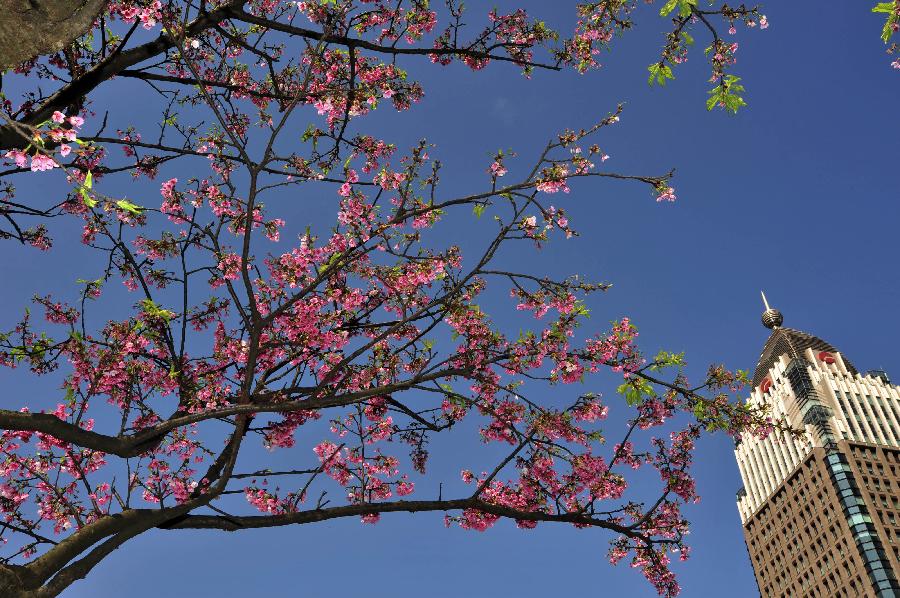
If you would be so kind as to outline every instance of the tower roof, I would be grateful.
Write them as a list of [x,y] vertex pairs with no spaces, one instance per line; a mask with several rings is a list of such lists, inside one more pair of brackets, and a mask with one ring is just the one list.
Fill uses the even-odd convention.
[[[808,348],[817,351],[838,352],[833,346],[820,338],[798,330],[789,328],[783,328],[783,315],[776,309],[771,308],[765,295],[763,291],[761,294],[765,309],[762,318],[763,326],[773,330],[765,344],[753,376],[752,383],[754,388],[758,386],[781,355],[800,356]],[[857,370],[847,359],[843,359],[845,366],[852,374],[856,374]]]
[[[752,380],[753,387],[758,386],[781,355],[800,355],[808,348],[818,351],[838,352],[836,348],[829,343],[813,335],[794,329],[789,328],[775,327],[764,346]],[[856,374],[857,370],[845,357],[843,360],[846,367],[852,374]]]

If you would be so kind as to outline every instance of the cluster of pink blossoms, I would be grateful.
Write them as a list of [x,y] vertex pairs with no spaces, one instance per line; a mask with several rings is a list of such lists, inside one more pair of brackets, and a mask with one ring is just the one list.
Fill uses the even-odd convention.
[[373,179],[373,183],[380,186],[384,190],[397,190],[406,178],[405,174],[397,172],[392,172],[385,168],[380,171]]
[[[352,185],[359,181],[359,177],[355,170],[351,169],[346,172],[346,179],[339,189],[338,194],[342,197],[350,197],[352,190]],[[344,220],[340,220],[342,224],[346,224],[352,220],[352,215]]]
[[[405,110],[423,97],[424,92],[419,84],[407,82],[405,73],[392,64],[383,63],[373,58],[357,55],[353,67],[358,86],[350,98],[343,90],[350,77],[351,70],[350,59],[346,51],[330,50],[323,53],[320,60],[313,62],[306,56],[302,59],[314,69],[314,78],[306,85],[307,102],[315,108],[320,115],[326,116],[328,126],[334,128],[347,118],[365,115],[378,105],[380,99],[390,99],[396,110]],[[352,97],[352,104],[347,103]]]
[[603,48],[607,46],[614,36],[628,21],[628,15],[635,5],[627,2],[617,2],[612,8],[605,3],[594,2],[578,5],[579,18],[573,38],[567,42],[562,55],[566,62],[574,66],[581,73],[600,66],[596,59]]
[[[539,485],[520,479],[520,483],[515,485],[503,483],[497,480],[492,481],[484,487],[480,496],[485,502],[514,509],[523,512],[543,513],[547,511],[546,498]],[[445,524],[449,526],[451,522],[457,522],[461,528],[483,532],[492,527],[496,522],[500,520],[500,516],[472,508],[463,510],[459,517],[445,517]],[[470,471],[464,470],[461,478],[467,483],[476,483],[480,486],[484,484],[487,476],[483,473],[477,480]],[[536,527],[537,521],[526,519],[516,519],[516,525],[521,529],[532,529]]]
[[517,311],[533,310],[535,319],[542,319],[551,308],[556,310],[561,314],[569,314],[574,310],[576,302],[576,298],[574,294],[568,292],[564,294],[550,293],[542,291],[527,293],[520,289],[515,288],[510,291],[510,296],[519,298],[520,302],[516,306]]
[[540,179],[535,186],[536,190],[547,193],[555,193],[562,191],[566,193],[570,192],[567,182],[567,178],[569,174],[567,166],[563,164],[557,164],[552,167],[544,170]]
[[294,433],[296,429],[311,420],[319,419],[321,415],[320,411],[301,410],[288,412],[281,421],[271,425],[265,434],[265,446],[270,449],[277,448],[286,448],[293,447],[295,443]]
[[660,187],[659,193],[656,199],[657,202],[661,202],[665,201],[674,202],[676,199],[675,190],[672,186]]
[[73,324],[78,320],[80,316],[77,310],[73,307],[61,302],[53,302],[49,295],[44,297],[35,297],[35,301],[41,304],[45,307],[45,317],[48,322],[59,324]]
[[[280,515],[297,511],[297,504],[304,501],[305,496],[290,493],[283,498],[279,498],[277,494],[262,488],[251,486],[244,490],[245,497],[248,503],[255,507],[261,512],[273,515]],[[266,480],[261,483],[266,484]]]
[[636,327],[632,325],[629,318],[625,317],[614,323],[611,331],[606,336],[599,336],[588,341],[585,345],[584,357],[590,361],[592,373],[597,371],[598,366],[603,365],[611,367],[613,371],[620,372],[627,378],[644,364],[644,360],[636,345],[636,339],[639,334]]
[[[77,142],[77,131],[84,123],[84,119],[79,116],[67,116],[59,111],[55,111],[50,119],[37,127],[34,145],[44,148],[43,134],[46,134],[52,142],[59,144],[59,155],[66,158],[71,152],[73,147],[66,142]],[[30,170],[35,172],[50,170],[59,166],[54,158],[36,147],[33,154],[28,154],[28,148],[24,151],[15,149],[6,151],[5,158],[14,161],[17,167],[25,169],[30,158]],[[41,130],[44,126],[49,126],[45,132]]]
[[126,23],[132,23],[139,21],[144,29],[152,29],[162,17],[162,4],[161,0],[146,0],[142,1],[126,0],[124,1],[110,2],[107,8],[110,16],[118,16]]

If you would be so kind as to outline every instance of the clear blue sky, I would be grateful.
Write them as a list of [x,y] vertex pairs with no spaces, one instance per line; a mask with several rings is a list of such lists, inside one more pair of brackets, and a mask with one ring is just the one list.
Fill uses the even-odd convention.
[[[745,79],[749,106],[736,116],[704,110],[707,66],[698,50],[665,89],[646,87],[646,65],[654,60],[666,23],[644,8],[637,29],[618,42],[602,70],[584,76],[538,72],[530,82],[497,64],[484,73],[409,62],[405,66],[424,83],[426,98],[407,114],[382,116],[379,126],[401,126],[390,138],[404,148],[426,135],[445,164],[446,193],[463,192],[481,186],[488,155],[502,146],[529,158],[559,129],[589,125],[623,100],[627,107],[621,123],[602,139],[612,169],[632,173],[659,173],[675,167],[678,202],[658,206],[644,188],[619,184],[579,184],[561,201],[583,236],[554,244],[542,255],[528,257],[535,270],[583,274],[615,284],[613,290],[591,302],[594,326],[628,314],[639,327],[644,350],[686,351],[695,380],[713,360],[734,368],[753,369],[767,333],[759,321],[761,287],[785,316],[785,324],[823,336],[863,370],[881,366],[900,379],[898,296],[898,153],[900,72],[891,69],[878,35],[882,24],[865,3],[796,2],[768,3],[769,30],[740,31],[737,73]],[[247,595],[414,597],[656,596],[641,575],[625,565],[615,568],[606,563],[607,535],[546,524],[526,533],[504,523],[483,534],[444,528],[440,514],[385,516],[377,526],[362,526],[355,520],[235,534],[156,531],[128,543],[64,595],[74,598],[124,594],[134,597]],[[685,512],[693,524],[691,560],[675,565],[686,596],[757,596],[733,498],[740,482],[729,439],[719,435],[700,442],[694,469],[703,501]],[[3,308],[18,310],[33,292],[62,291],[77,277],[89,278],[75,252],[42,254],[5,245]],[[4,407],[17,408],[34,388],[23,375],[3,373]],[[553,27],[571,23],[574,2],[529,2]],[[138,90],[132,82],[114,82],[95,97],[96,105],[116,109],[123,90]],[[323,192],[317,203],[285,214],[301,225],[307,211],[332,210]],[[602,388],[616,409],[613,388]],[[159,183],[145,187],[153,198]]]

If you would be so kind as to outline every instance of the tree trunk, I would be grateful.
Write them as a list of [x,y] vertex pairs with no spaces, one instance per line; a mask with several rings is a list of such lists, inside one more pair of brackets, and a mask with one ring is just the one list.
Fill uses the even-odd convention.
[[106,4],[106,0],[0,0],[0,72],[41,54],[57,52],[88,31]]
[[16,565],[0,565],[0,596],[7,598],[32,598],[35,594],[31,591],[25,589],[24,578],[29,577],[24,567]]

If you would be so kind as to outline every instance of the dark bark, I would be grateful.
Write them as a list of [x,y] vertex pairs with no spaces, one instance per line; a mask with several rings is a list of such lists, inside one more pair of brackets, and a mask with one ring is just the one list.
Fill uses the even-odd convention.
[[631,526],[622,525],[609,520],[599,519],[587,514],[569,513],[556,514],[536,511],[529,512],[487,502],[478,498],[472,497],[463,499],[410,501],[400,500],[392,502],[355,504],[275,515],[238,516],[224,515],[187,515],[171,519],[157,527],[164,529],[212,529],[230,531],[276,527],[319,522],[331,519],[390,512],[406,512],[410,513],[444,511],[456,511],[471,508],[505,518],[518,520],[574,523],[587,526],[603,528],[641,540],[649,539]]
[[74,40],[88,32],[106,4],[106,0],[0,0],[0,64],[0,72],[39,55],[58,52],[67,46]]

